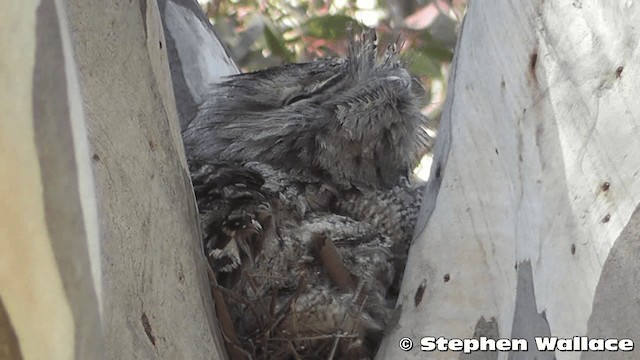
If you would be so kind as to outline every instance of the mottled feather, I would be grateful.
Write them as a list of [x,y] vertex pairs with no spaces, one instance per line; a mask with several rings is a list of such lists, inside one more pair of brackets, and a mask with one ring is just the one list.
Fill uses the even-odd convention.
[[412,170],[432,139],[426,134],[427,120],[420,112],[421,92],[398,58],[395,44],[378,56],[373,32],[366,32],[350,44],[350,55],[343,59],[325,59],[303,64],[294,64],[231,77],[212,88],[197,117],[183,132],[183,136],[200,214],[205,250],[220,283],[227,291],[227,307],[244,350],[256,358],[324,358],[335,350],[335,358],[360,359],[373,357],[395,301],[421,197],[421,185],[408,182]]

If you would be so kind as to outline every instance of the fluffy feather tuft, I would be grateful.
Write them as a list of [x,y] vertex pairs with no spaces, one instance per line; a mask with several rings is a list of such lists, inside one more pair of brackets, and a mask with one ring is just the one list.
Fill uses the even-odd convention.
[[420,112],[421,92],[417,90],[413,80],[400,61],[394,43],[383,55],[378,55],[373,30],[365,33],[350,44],[350,55],[345,59],[325,59],[303,64],[288,65],[230,77],[224,82],[213,87],[207,101],[201,106],[198,116],[183,133],[187,153],[192,161],[243,161],[252,160],[266,163],[304,179],[319,179],[340,189],[389,189],[396,185],[400,177],[407,175],[426,151],[430,139],[426,132],[427,120]]

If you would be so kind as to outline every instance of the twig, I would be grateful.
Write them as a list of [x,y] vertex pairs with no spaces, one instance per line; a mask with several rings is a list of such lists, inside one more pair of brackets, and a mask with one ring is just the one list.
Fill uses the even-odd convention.
[[[255,294],[259,296],[257,296],[258,300],[258,303],[261,309],[260,309],[262,313],[268,315],[270,321],[272,319],[271,315],[267,310],[267,308],[263,300],[261,295],[262,291],[258,292],[258,287],[252,274],[245,272],[245,275],[254,293]],[[261,322],[259,319],[260,325],[260,327],[263,327]]]
[[345,266],[339,253],[332,240],[324,235],[317,235],[315,239],[312,241],[312,245],[325,269],[331,281],[343,290],[354,290],[356,286],[356,283],[352,275]]
[[[327,334],[325,335],[320,335],[296,338],[296,340],[303,341],[310,341],[319,340],[332,339],[336,337],[339,338],[357,338],[357,336],[352,334]],[[288,338],[285,338],[273,337],[272,340],[279,341],[289,341],[292,339]]]
[[[336,353],[339,342],[341,338],[337,336],[336,336],[334,341],[332,347],[331,351],[327,360],[333,360],[334,357]],[[363,282],[359,282],[358,285],[356,292],[354,294],[353,298],[354,302],[358,302],[357,301],[363,288],[364,287]],[[347,311],[344,316],[340,327],[340,331],[344,331],[344,327],[346,324],[347,319],[349,316],[349,312]],[[334,334],[337,335],[339,334]]]
[[289,339],[288,345],[290,352],[290,354],[292,354],[296,360],[302,360],[301,356],[296,351],[292,341]]
[[250,301],[238,294],[220,285],[217,284],[213,287],[218,291],[238,302],[243,304],[251,311],[256,318],[257,322],[261,324],[261,320],[258,314],[257,310]]
[[306,286],[306,279],[303,275],[300,279],[296,290],[287,301],[278,313],[278,317],[274,323],[269,329],[270,332],[273,328],[285,318],[291,310],[292,308],[291,306],[295,300],[299,297],[300,294]]
[[[358,311],[357,311],[355,320],[354,329],[357,328],[361,319],[361,315],[365,304],[367,299],[368,299],[368,289],[366,288],[366,284],[362,284],[361,288],[364,290],[357,299],[355,299],[356,304],[360,304],[359,305]],[[349,347],[354,339],[350,339],[348,346]]]
[[[225,343],[225,346],[231,346],[233,350],[229,350],[227,347],[227,352],[230,358],[230,359],[234,360],[239,359],[253,359],[254,357],[247,351],[241,348],[239,344],[234,343],[226,336],[224,332],[222,334],[223,339]],[[244,355],[244,357],[237,357],[240,355]]]
[[222,294],[218,289],[218,285],[211,265],[207,261],[207,271],[209,279],[210,288],[216,309],[216,312],[222,333],[225,340],[225,346],[230,359],[236,360],[245,359],[247,358],[245,352],[235,345],[240,343],[240,342],[227,307]]

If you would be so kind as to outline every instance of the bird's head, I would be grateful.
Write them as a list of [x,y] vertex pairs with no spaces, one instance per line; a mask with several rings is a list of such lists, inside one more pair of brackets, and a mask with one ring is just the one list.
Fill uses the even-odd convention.
[[350,52],[347,58],[319,60],[307,63],[287,65],[230,77],[227,81],[213,87],[210,99],[202,104],[200,114],[183,133],[188,156],[198,160],[260,161],[301,176],[323,180],[339,188],[390,188],[411,170],[426,151],[431,140],[427,133],[427,119],[420,111],[424,91],[409,73],[399,58],[396,44],[389,46],[384,53],[378,55],[375,32],[366,31],[350,42]]

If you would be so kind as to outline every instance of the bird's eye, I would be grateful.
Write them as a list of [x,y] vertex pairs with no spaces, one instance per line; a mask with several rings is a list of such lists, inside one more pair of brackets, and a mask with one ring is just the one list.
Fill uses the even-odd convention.
[[411,82],[411,91],[419,97],[425,96],[426,94],[426,90],[421,82],[418,78],[412,77]]
[[340,82],[344,78],[342,72],[338,72],[338,73],[321,82],[317,83],[313,86],[307,86],[304,91],[306,91],[297,95],[291,94],[289,98],[284,101],[284,106],[290,105],[296,102],[311,98],[317,94],[323,93],[327,93],[332,87]]
[[312,96],[309,94],[301,94],[299,95],[293,96],[285,100],[284,104],[285,106],[290,105],[296,102],[306,99],[310,98]]
[[411,85],[411,78],[407,76],[408,77],[400,76],[389,76],[384,79],[388,81],[396,82],[405,88],[409,88]]

